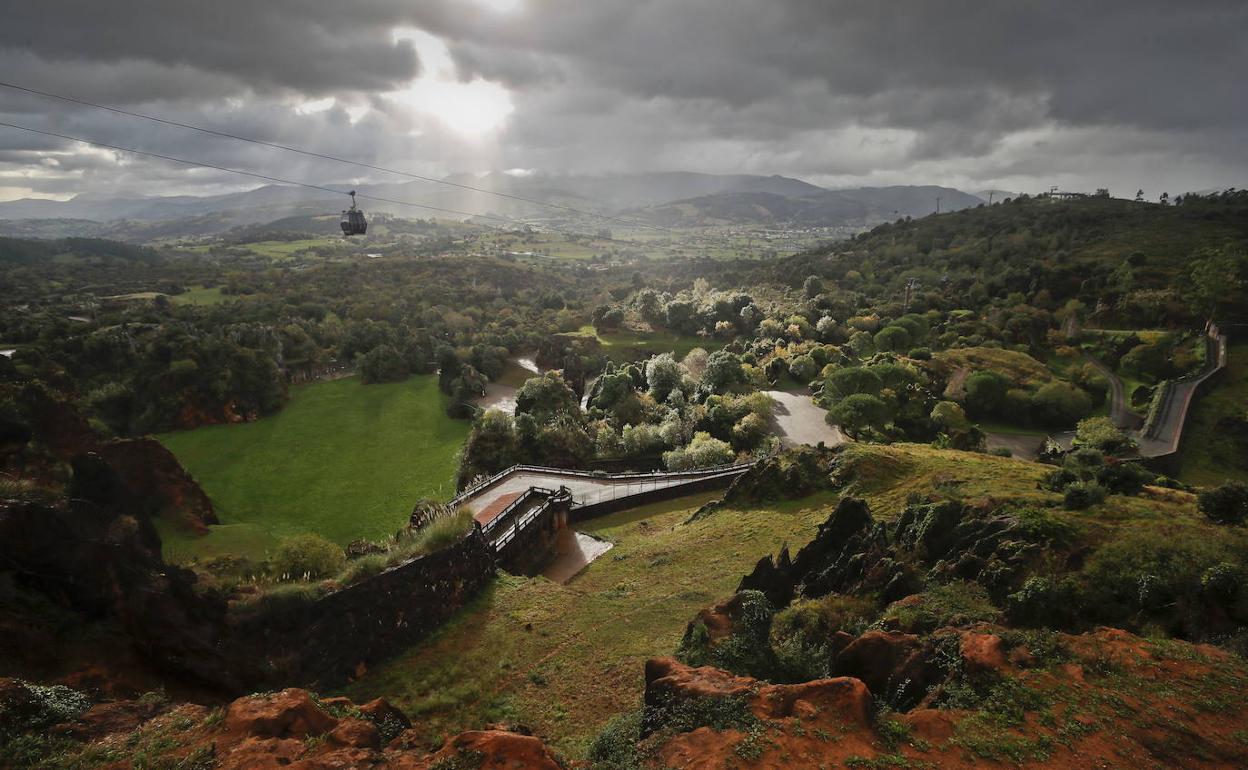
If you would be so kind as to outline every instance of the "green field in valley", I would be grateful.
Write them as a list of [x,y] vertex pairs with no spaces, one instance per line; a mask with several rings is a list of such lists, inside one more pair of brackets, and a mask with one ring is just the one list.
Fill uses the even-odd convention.
[[601,333],[593,325],[585,325],[575,332],[566,333],[562,336],[596,339],[608,357],[617,363],[634,360],[664,353],[673,353],[678,361],[694,348],[703,348],[709,352],[717,350],[724,346],[724,341],[695,335],[681,335],[664,332],[641,333],[625,330]]
[[450,419],[445,413],[445,396],[438,390],[436,376],[419,376],[400,383],[363,385],[357,377],[293,387],[290,401],[279,414],[252,423],[212,426],[159,436],[211,496],[222,524],[203,538],[163,529],[166,556],[177,560],[226,553],[260,557],[282,536],[315,531],[342,545],[359,538],[379,539],[402,527],[416,499],[426,496],[447,499],[453,495],[457,454],[468,432],[469,423]]

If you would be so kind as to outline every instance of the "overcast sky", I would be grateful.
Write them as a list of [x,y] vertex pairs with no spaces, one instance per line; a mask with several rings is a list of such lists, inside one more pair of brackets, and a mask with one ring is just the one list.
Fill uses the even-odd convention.
[[[0,32],[0,80],[429,175],[497,170],[556,173],[668,170],[789,175],[827,186],[929,184],[1035,192],[1056,185],[1079,191],[1108,186],[1116,195],[1248,186],[1248,1],[1119,0],[890,0],[295,0],[42,0],[6,4]],[[253,180],[144,160],[0,127],[0,199],[126,192],[208,194],[256,186]],[[0,121],[312,182],[399,181],[353,169],[0,89]]]

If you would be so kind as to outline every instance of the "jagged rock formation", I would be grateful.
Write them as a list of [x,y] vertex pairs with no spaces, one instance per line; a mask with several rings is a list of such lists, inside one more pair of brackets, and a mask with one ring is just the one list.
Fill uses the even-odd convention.
[[816,597],[832,593],[877,592],[885,603],[919,591],[924,577],[941,581],[957,579],[981,582],[994,598],[1002,597],[1022,573],[1022,568],[1041,548],[1014,518],[952,501],[908,506],[892,525],[874,521],[864,500],[842,497],[833,513],[819,528],[815,538],[791,559],[786,547],[777,557],[765,556],[743,580],[737,590],[761,590],[775,606],[784,606],[796,595]]

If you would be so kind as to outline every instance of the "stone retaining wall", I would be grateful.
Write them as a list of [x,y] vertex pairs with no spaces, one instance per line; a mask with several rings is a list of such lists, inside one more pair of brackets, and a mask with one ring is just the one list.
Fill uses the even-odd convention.
[[237,622],[233,630],[240,654],[255,655],[272,682],[296,682],[318,688],[334,688],[362,674],[367,668],[425,638],[473,598],[492,580],[496,570],[494,549],[475,527],[464,539],[446,549],[428,554],[315,600],[260,612]]

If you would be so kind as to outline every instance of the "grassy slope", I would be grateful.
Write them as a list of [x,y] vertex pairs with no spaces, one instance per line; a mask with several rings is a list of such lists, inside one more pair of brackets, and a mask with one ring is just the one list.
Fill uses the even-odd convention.
[[408,712],[432,741],[441,733],[473,728],[492,721],[509,720],[531,726],[562,750],[579,753],[583,743],[611,716],[638,703],[643,687],[643,663],[649,657],[672,654],[689,619],[703,607],[731,594],[740,578],[762,556],[786,543],[806,543],[827,515],[828,496],[751,511],[721,511],[701,521],[685,524],[688,515],[711,496],[702,495],[613,515],[592,522],[585,530],[614,541],[616,546],[565,587],[541,578],[500,577],[489,591],[428,642],[378,668],[348,690],[354,698],[384,695]]
[[[686,624],[699,609],[727,596],[758,559],[787,542],[795,553],[830,512],[835,498],[825,494],[807,500],[747,510],[722,510],[699,522],[683,523],[700,500],[680,501],[615,515],[593,522],[592,530],[618,544],[566,587],[545,580],[503,577],[471,607],[429,641],[378,668],[348,689],[355,699],[384,695],[408,711],[434,741],[442,733],[474,728],[492,721],[509,720],[528,725],[559,749],[577,755],[610,715],[635,707],[643,690],[642,665],[647,657],[673,654]],[[1008,497],[1054,505],[1060,496],[1038,490],[1035,483],[1048,468],[1033,463],[914,445],[877,446],[851,445],[844,456],[855,472],[850,492],[866,497],[881,518],[896,516],[910,493],[942,493],[971,499]],[[1091,541],[1101,539],[1120,526],[1180,528],[1200,526],[1189,494],[1151,489],[1139,498],[1116,497],[1086,512],[1053,512],[1081,527]]]
[[293,388],[290,403],[280,414],[248,424],[214,426],[159,436],[211,495],[222,522],[232,527],[199,539],[176,538],[165,546],[172,558],[220,551],[228,540],[228,550],[259,555],[278,536],[307,531],[318,532],[341,544],[357,539],[388,536],[402,525],[415,499],[424,496],[447,498],[452,494],[456,455],[468,432],[468,423],[451,420],[444,413],[445,397],[437,390],[436,377],[424,376],[400,383],[365,386],[356,377]]
[[1248,408],[1248,343],[1232,344],[1228,352],[1228,365],[1213,389],[1194,400],[1185,429],[1180,450],[1181,470],[1179,477],[1184,482],[1202,485],[1216,485],[1230,479],[1248,481],[1248,457],[1237,451],[1232,441],[1218,427],[1218,422],[1223,416],[1242,415]]

